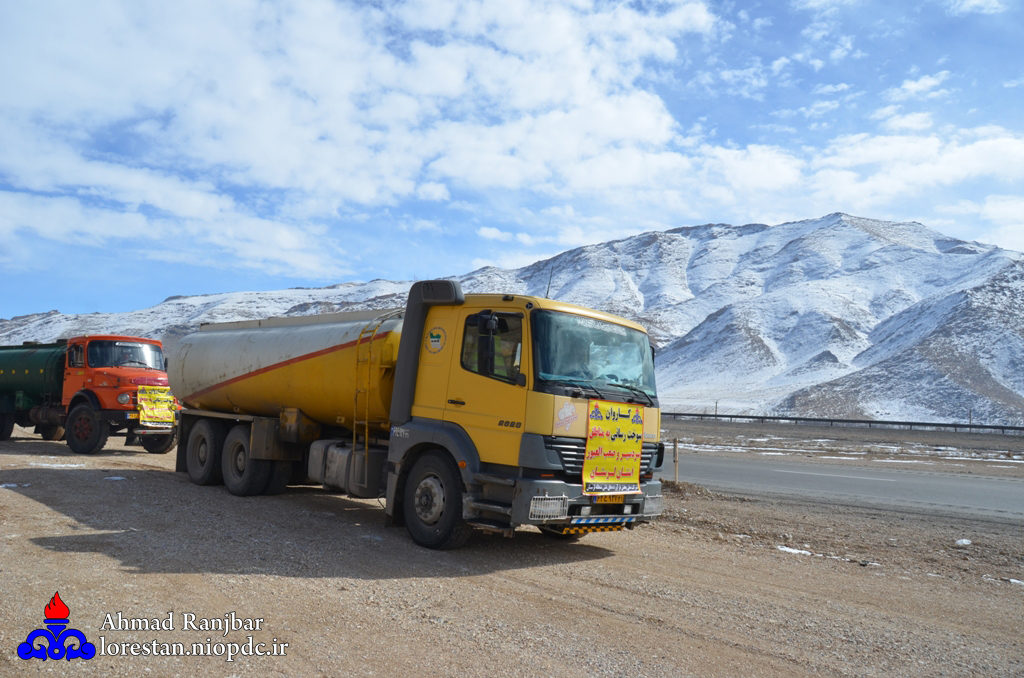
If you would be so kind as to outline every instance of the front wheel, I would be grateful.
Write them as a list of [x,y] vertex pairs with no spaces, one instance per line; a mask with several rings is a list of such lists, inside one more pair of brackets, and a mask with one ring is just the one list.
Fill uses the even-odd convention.
[[142,446],[148,453],[155,454],[164,454],[170,451],[176,442],[177,438],[177,430],[175,427],[170,434],[164,435],[144,435],[139,437]]
[[109,433],[109,423],[100,418],[100,413],[95,410],[88,404],[80,404],[72,409],[67,418],[65,438],[70,449],[74,452],[80,454],[95,454],[104,448]]
[[472,533],[472,529],[463,518],[463,504],[462,499],[465,487],[454,461],[448,454],[440,451],[432,451],[422,456],[415,463],[406,483],[404,495],[404,515],[407,528],[414,541],[424,547],[434,549],[453,549],[462,546]]

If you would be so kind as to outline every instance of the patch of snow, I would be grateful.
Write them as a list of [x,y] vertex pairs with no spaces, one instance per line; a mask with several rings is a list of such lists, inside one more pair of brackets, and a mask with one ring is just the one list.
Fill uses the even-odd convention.
[[78,464],[56,463],[48,463],[30,462],[29,466],[45,468],[80,468],[85,466],[85,464]]
[[888,459],[877,459],[876,462],[896,463],[911,464],[917,464],[934,465],[934,462],[925,461],[921,460],[910,460]]
[[120,481],[127,480],[127,478],[126,477],[118,476],[109,476],[111,477],[107,477],[103,478],[106,480],[115,481]]
[[775,547],[779,550],[787,553],[803,555],[813,555],[811,551],[800,549],[796,549],[782,545],[778,545]]

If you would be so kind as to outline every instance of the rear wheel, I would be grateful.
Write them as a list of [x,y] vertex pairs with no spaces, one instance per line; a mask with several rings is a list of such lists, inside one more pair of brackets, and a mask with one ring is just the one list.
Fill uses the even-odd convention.
[[101,419],[99,412],[95,411],[89,404],[83,403],[73,408],[68,416],[66,423],[66,433],[65,437],[68,445],[73,452],[81,454],[94,454],[103,449],[109,434],[109,423]]
[[472,529],[463,518],[463,496],[465,486],[452,458],[446,452],[432,450],[416,461],[406,482],[404,497],[404,515],[407,528],[414,541],[421,546],[433,549],[453,549],[463,545],[472,533]]
[[64,438],[65,432],[64,426],[56,425],[37,425],[35,428],[35,433],[41,436],[44,441],[58,441]]
[[0,413],[0,441],[8,440],[12,434],[15,421],[14,413]]
[[177,430],[175,427],[170,434],[164,435],[144,435],[139,437],[142,446],[148,453],[155,454],[164,454],[170,451],[176,442],[177,438]]
[[222,459],[222,471],[224,483],[230,492],[237,496],[251,496],[263,493],[269,482],[273,461],[252,459],[250,455],[250,431],[246,425],[237,425],[229,432],[225,441]]
[[282,493],[286,488],[290,481],[293,473],[293,462],[285,461],[274,461],[270,462],[273,467],[269,475],[268,483],[263,493],[266,495],[274,495]]
[[226,435],[226,429],[220,421],[204,419],[194,424],[190,432],[186,448],[186,466],[191,481],[198,485],[216,485],[222,483],[222,472],[221,455]]

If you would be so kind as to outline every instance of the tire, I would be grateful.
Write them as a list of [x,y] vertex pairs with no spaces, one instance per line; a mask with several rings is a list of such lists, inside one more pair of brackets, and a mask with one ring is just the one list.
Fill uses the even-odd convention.
[[425,454],[416,461],[406,481],[404,496],[404,515],[407,528],[413,540],[420,546],[440,550],[457,548],[463,545],[472,533],[472,528],[463,518],[463,504],[462,499],[465,487],[460,474],[450,455],[441,451],[433,451]]
[[109,422],[100,419],[100,415],[87,403],[77,405],[72,409],[66,420],[66,442],[72,451],[79,454],[93,454],[99,452],[105,446],[109,433]]
[[284,492],[291,479],[293,470],[293,462],[285,461],[272,461],[272,466],[267,485],[263,492],[264,495],[276,495]]
[[65,434],[65,428],[59,425],[37,425],[34,432],[41,436],[44,441],[59,441],[63,439]]
[[587,534],[566,534],[551,528],[540,526],[539,529],[543,535],[554,540],[561,541],[567,543],[575,542],[580,540]]
[[139,436],[140,443],[148,453],[155,454],[165,454],[170,451],[177,441],[177,428],[174,428],[170,434],[166,435],[149,435]]
[[224,484],[231,493],[237,496],[251,496],[263,493],[267,486],[274,462],[266,460],[258,460],[250,458],[250,431],[248,426],[238,424],[229,432],[225,441],[222,456],[222,472]]
[[0,441],[5,441],[11,438],[13,432],[13,428],[15,424],[15,417],[13,413],[0,413]]
[[186,448],[186,466],[190,479],[194,484],[203,486],[210,485],[217,485],[222,483],[222,470],[221,457],[227,430],[221,421],[207,419],[203,419],[194,424],[190,432]]

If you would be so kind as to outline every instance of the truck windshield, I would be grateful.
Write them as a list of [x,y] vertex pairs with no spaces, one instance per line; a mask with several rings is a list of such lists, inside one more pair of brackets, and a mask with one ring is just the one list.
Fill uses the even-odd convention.
[[163,357],[161,348],[152,344],[137,342],[116,340],[97,340],[89,342],[87,354],[89,367],[138,367],[159,370],[163,370]]
[[625,391],[653,405],[656,392],[652,351],[646,333],[608,322],[562,312],[546,311],[535,311],[531,317],[538,385],[543,388],[546,384],[557,384],[589,388],[605,398],[610,391],[622,398]]

